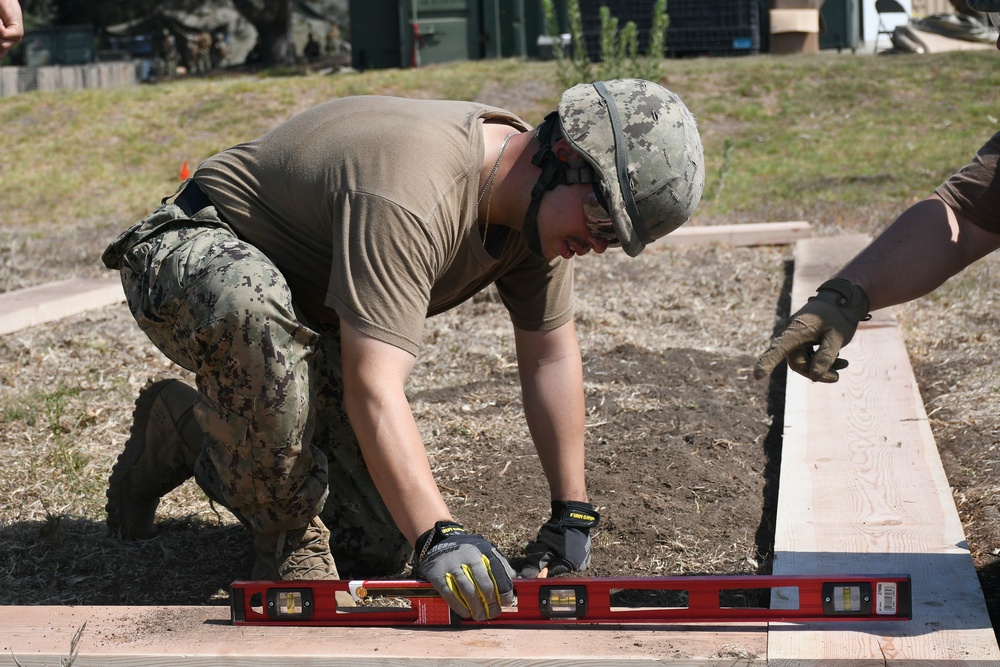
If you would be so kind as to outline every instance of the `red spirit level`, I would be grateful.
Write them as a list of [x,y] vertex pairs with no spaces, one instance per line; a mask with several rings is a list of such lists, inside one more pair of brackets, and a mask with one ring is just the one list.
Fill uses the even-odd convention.
[[744,622],[895,621],[911,619],[910,576],[812,576],[748,575],[744,576],[680,576],[672,577],[515,579],[515,606],[504,608],[498,618],[481,622],[460,619],[427,581],[413,580],[316,581],[239,581],[232,583],[232,620],[237,625],[374,626],[521,625],[543,624]]

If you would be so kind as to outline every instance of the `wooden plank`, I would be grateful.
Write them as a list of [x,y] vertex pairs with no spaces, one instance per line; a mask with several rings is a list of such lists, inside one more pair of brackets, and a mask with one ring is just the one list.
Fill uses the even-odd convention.
[[669,626],[580,626],[513,628],[335,628],[235,626],[230,623],[228,607],[0,607],[0,667],[58,665],[69,656],[74,635],[86,624],[77,645],[79,652],[73,667],[219,667],[400,665],[482,665],[519,667],[563,664],[586,665],[654,665],[731,667],[763,660],[767,632],[765,624]]
[[[1000,654],[964,534],[906,351],[890,309],[862,325],[844,355],[852,363],[835,385],[814,384],[796,374],[788,372],[775,547],[775,574],[862,573],[911,574],[914,620],[903,623],[872,623],[831,626],[772,624],[768,634],[768,664],[774,667],[814,665],[850,660],[853,664],[895,664],[1000,665]],[[802,241],[796,249],[792,309],[797,309],[822,281],[832,274],[869,241],[864,235]]]
[[683,226],[660,239],[655,243],[673,247],[685,247],[698,244],[711,243],[740,246],[775,245],[786,245],[811,236],[811,228],[809,222],[797,221],[775,222],[701,226]]
[[116,277],[105,279],[70,279],[49,283],[34,287],[0,294],[0,336],[26,328],[83,312],[90,309],[125,301],[120,280]]
[[918,42],[923,49],[925,53],[931,54],[962,50],[992,50],[996,48],[996,41],[976,42],[952,38],[916,28],[911,26],[906,32],[905,36]]

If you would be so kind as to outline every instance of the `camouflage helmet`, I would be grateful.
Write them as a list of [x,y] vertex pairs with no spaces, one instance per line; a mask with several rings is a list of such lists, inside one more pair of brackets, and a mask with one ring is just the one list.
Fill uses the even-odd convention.
[[967,4],[971,10],[986,14],[987,24],[995,28],[1000,29],[1000,0],[968,0]]
[[1000,12],[1000,0],[967,0],[968,7],[974,11],[986,13],[989,12]]
[[622,79],[576,85],[563,94],[557,108],[564,138],[596,170],[602,194],[623,249],[630,256],[637,256],[647,244],[671,232],[689,219],[700,200],[704,184],[704,161],[702,144],[693,116],[677,95],[654,83],[637,79]]

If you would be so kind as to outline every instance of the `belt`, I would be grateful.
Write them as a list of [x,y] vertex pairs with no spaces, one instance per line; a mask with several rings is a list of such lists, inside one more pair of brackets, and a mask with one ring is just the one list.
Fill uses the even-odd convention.
[[[190,181],[176,198],[174,199],[173,204],[179,207],[187,216],[191,217],[206,207],[214,205],[196,181]],[[223,219],[221,214],[216,207],[216,212],[220,219]]]

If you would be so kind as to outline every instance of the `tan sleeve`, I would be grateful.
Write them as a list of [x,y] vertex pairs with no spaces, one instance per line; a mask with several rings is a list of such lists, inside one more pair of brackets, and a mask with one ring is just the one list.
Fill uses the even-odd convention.
[[551,330],[560,326],[572,318],[574,312],[573,291],[573,262],[560,257],[546,263],[530,256],[498,279],[496,285],[500,297],[508,311],[513,324],[522,329],[529,331]]
[[337,211],[349,223],[341,225],[332,238],[334,260],[331,265],[326,305],[364,334],[396,346],[415,355],[418,351],[428,307],[430,288],[440,260],[430,243],[414,243],[422,236],[412,231],[420,228],[421,222],[403,209],[382,198],[355,192],[351,196],[337,195]]
[[1000,233],[1000,182],[997,178],[997,167],[1000,156],[1000,133],[993,136],[977,153],[973,160],[934,191],[950,207],[984,230],[994,233]]

